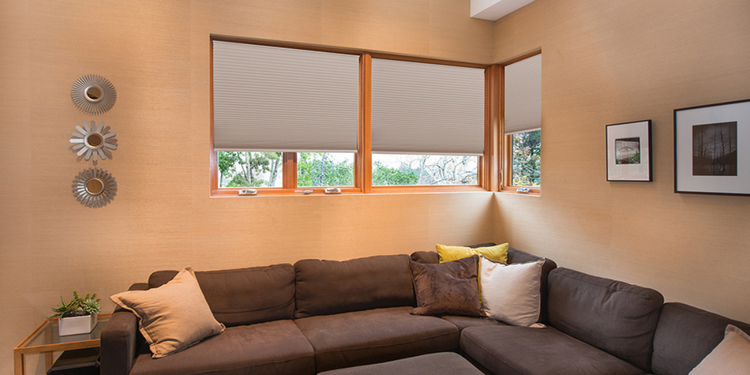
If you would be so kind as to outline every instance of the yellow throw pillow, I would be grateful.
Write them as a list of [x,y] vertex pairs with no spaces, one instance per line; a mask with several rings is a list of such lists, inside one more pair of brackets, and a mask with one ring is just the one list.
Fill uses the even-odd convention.
[[508,243],[493,246],[473,248],[462,246],[449,246],[438,244],[436,244],[436,247],[440,263],[452,261],[478,255],[500,262],[507,264]]
[[225,327],[214,318],[191,268],[187,267],[182,270],[169,282],[159,287],[143,291],[128,291],[111,296],[112,301],[122,307],[131,311],[138,316],[140,331],[149,344],[153,358],[160,358],[184,349],[197,343],[207,337],[221,333]]

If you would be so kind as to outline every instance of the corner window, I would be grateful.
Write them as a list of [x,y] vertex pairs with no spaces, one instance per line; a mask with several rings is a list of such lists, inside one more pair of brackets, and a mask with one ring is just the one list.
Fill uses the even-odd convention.
[[372,186],[407,186],[430,185],[478,185],[478,174],[479,156],[426,155],[409,155],[373,154]]
[[452,62],[349,51],[275,43],[230,41],[212,37],[212,101],[211,196],[306,194],[331,193],[329,187],[338,187],[342,193],[399,192],[478,190],[488,188],[490,131],[488,83],[492,83],[496,94],[498,68],[479,64]]
[[283,164],[281,152],[236,152],[220,151],[218,155],[219,183],[219,188],[245,188],[268,187],[282,187],[282,172]]
[[541,130],[512,134],[510,141],[512,148],[511,173],[511,181],[512,186],[537,187],[541,186]]
[[541,107],[541,84],[542,54],[537,54],[508,65],[504,66],[504,99],[503,106],[505,115],[503,121],[505,134],[503,138],[503,171],[502,190],[532,193],[539,193],[541,186],[541,130],[542,126]]
[[302,187],[354,187],[354,168],[355,154],[351,153],[334,153],[312,152],[298,153],[297,160],[297,186]]

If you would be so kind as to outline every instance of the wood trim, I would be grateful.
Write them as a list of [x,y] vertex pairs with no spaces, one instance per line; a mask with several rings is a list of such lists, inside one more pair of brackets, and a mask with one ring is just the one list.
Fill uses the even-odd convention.
[[499,175],[500,169],[500,152],[499,147],[500,143],[499,134],[499,101],[498,97],[499,93],[499,74],[500,68],[497,64],[486,69],[485,78],[486,76],[485,91],[486,105],[485,132],[485,152],[480,164],[484,173],[481,186],[490,191],[498,191],[500,187]]
[[282,183],[283,189],[292,190],[297,187],[297,153],[293,152],[284,152],[282,155],[283,160],[282,171]]
[[376,186],[372,187],[372,193],[383,194],[408,193],[419,193],[442,192],[486,192],[487,190],[478,185],[419,185],[417,186]]
[[[496,129],[497,120],[496,99],[497,86],[488,83],[497,82],[497,72],[503,71],[496,66],[467,62],[443,60],[431,58],[380,53],[372,53],[362,50],[249,38],[244,38],[211,34],[210,40],[244,43],[328,52],[360,55],[360,103],[358,127],[358,148],[354,163],[354,188],[342,187],[342,194],[381,192],[428,192],[488,190],[497,191],[499,187],[498,176]],[[446,65],[485,69],[485,126],[484,154],[478,158],[478,184],[469,186],[461,185],[423,186],[372,187],[371,116],[371,66],[373,57],[386,59]],[[311,188],[297,187],[297,153],[285,152],[283,156],[283,188],[257,188],[259,196],[278,195],[302,195],[294,190],[307,190]],[[214,150],[214,133],[213,80],[210,86],[211,93],[210,148],[209,172],[210,176],[210,197],[223,197],[238,196],[238,188],[219,188],[218,152]],[[211,42],[210,47],[210,76],[213,77],[213,50]],[[314,194],[322,194],[324,187],[312,188]]]
[[[504,125],[505,103],[504,97],[505,93],[504,87],[505,75],[505,66],[543,53],[540,47],[534,50],[511,58],[499,63],[499,81],[498,85],[499,95],[499,112],[498,116],[499,120],[498,133],[501,145],[499,147],[501,150],[500,162],[501,168],[501,178],[499,191],[516,193],[518,187],[512,184],[512,142],[511,135],[506,135]],[[541,187],[533,187],[529,186],[530,193],[517,193],[518,194],[541,195]]]
[[363,193],[370,193],[372,188],[372,160],[371,137],[371,69],[372,58],[370,54],[366,53],[361,56],[360,63],[360,110],[359,133],[358,135],[360,142],[358,146],[358,155],[357,159],[360,173],[357,175],[355,169],[355,178],[359,179],[360,183],[360,187]]
[[531,51],[523,53],[524,54],[517,55],[508,59],[501,61],[496,64],[503,66],[503,67],[514,63],[531,57],[542,53],[542,48],[538,48]]
[[390,54],[386,53],[370,53],[372,58],[414,62],[454,66],[484,69],[488,68],[489,64],[481,64],[477,63],[447,60],[415,56]]
[[215,40],[229,42],[251,44],[296,49],[310,50],[315,51],[335,53],[358,55],[365,52],[361,50],[352,48],[335,47],[320,45],[300,43],[281,41],[267,39],[247,38],[223,35],[211,34],[210,37],[212,41]]
[[210,38],[209,47],[209,62],[210,92],[209,102],[210,112],[210,124],[209,147],[210,151],[209,162],[209,171],[210,175],[209,182],[209,187],[210,195],[215,195],[219,190],[219,179],[218,156],[217,151],[214,150],[214,100],[213,65],[213,40]]
[[411,55],[403,55],[380,52],[374,52],[362,49],[340,47],[290,42],[266,39],[246,38],[214,34],[210,34],[211,41],[215,40],[239,43],[253,44],[286,48],[300,49],[335,53],[361,55],[367,54],[374,58],[397,60],[456,66],[479,68],[484,69],[491,65],[465,61],[449,60]]

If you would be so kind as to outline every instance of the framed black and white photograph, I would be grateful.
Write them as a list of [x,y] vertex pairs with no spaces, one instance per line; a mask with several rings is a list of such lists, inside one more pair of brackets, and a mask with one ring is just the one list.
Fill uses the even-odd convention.
[[674,110],[675,156],[675,192],[682,193],[722,194],[733,195],[750,195],[750,100],[739,101],[679,109]]
[[607,125],[606,129],[607,147],[607,181],[652,181],[651,132],[651,120],[644,120],[635,122]]

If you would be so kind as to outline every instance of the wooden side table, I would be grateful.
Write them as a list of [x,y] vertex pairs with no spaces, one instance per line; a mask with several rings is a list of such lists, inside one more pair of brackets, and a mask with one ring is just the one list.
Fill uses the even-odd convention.
[[25,356],[31,354],[38,354],[45,353],[45,369],[49,370],[53,363],[53,353],[59,351],[100,347],[101,332],[112,314],[99,314],[97,325],[91,333],[85,334],[66,336],[58,336],[58,318],[49,318],[38,327],[25,339],[20,344],[14,348],[14,359],[15,375],[25,375]]

